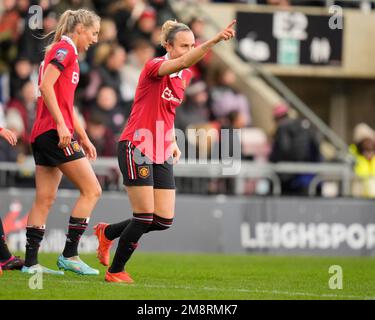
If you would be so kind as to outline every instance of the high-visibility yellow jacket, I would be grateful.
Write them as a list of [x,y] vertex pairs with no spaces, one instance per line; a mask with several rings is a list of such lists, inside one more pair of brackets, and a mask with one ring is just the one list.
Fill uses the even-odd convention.
[[375,177],[375,156],[370,160],[367,159],[367,158],[360,154],[356,145],[352,144],[349,148],[350,153],[355,157],[356,163],[355,161],[354,171],[357,176],[365,178],[368,177]]

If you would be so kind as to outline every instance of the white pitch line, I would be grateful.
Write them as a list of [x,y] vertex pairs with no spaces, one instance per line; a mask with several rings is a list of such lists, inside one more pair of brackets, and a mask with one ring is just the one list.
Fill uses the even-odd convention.
[[[336,299],[345,298],[350,299],[371,300],[375,300],[375,296],[362,296],[350,295],[328,294],[319,294],[303,292],[295,292],[275,290],[244,289],[234,288],[203,287],[179,286],[156,285],[140,284],[132,284],[131,287],[155,288],[158,289],[177,289],[190,290],[213,291],[238,292],[253,293],[270,294],[292,296],[309,296],[313,297],[326,298],[338,298]],[[76,283],[87,284],[88,282],[84,281],[70,280],[59,280],[55,282]],[[111,285],[107,283],[103,282],[99,282],[99,284],[106,285]],[[47,279],[46,281],[57,280],[55,279]],[[115,284],[118,285],[124,285],[120,284]]]
[[363,296],[348,295],[326,294],[319,294],[299,292],[294,292],[274,290],[245,289],[231,288],[226,288],[204,287],[195,287],[173,286],[153,285],[149,285],[145,284],[147,285],[142,285],[143,287],[160,288],[168,289],[172,288],[179,289],[196,290],[196,289],[200,290],[215,291],[226,291],[239,292],[254,293],[277,294],[281,295],[302,296],[314,296],[319,297],[344,298],[353,298],[366,299],[375,300],[375,297]]

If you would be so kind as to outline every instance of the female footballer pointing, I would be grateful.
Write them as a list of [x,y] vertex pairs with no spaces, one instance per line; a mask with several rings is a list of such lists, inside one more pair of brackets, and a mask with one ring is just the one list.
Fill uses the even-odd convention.
[[200,61],[211,48],[222,40],[230,40],[235,34],[233,27],[235,19],[230,25],[211,39],[196,48],[193,32],[184,24],[173,21],[166,21],[162,27],[162,44],[168,52],[165,56],[153,59],[146,64],[140,76],[131,115],[127,125],[120,138],[118,149],[118,160],[128,195],[133,211],[133,218],[119,223],[110,225],[103,223],[98,224],[94,229],[99,241],[98,258],[103,265],[109,265],[109,249],[113,239],[120,237],[118,246],[112,263],[105,275],[105,280],[109,282],[118,282],[133,283],[131,277],[125,270],[125,265],[135,249],[139,240],[144,233],[156,230],[164,230],[170,227],[173,221],[175,204],[175,188],[172,159],[174,163],[178,161],[181,153],[176,143],[173,139],[173,127],[175,115],[175,108],[180,105],[183,99],[185,88],[192,76],[189,67]]
[[[46,54],[39,73],[39,86],[41,95],[38,99],[36,119],[32,130],[31,139],[32,148],[36,166],[35,176],[36,186],[36,196],[28,218],[26,237],[27,241],[25,263],[22,272],[33,273],[39,270],[46,273],[63,274],[63,271],[56,271],[48,269],[39,265],[37,256],[39,247],[42,240],[49,211],[54,201],[63,174],[76,185],[81,193],[72,211],[64,251],[58,259],[57,264],[60,269],[68,270],[81,274],[99,274],[98,270],[92,268],[79,259],[77,251],[79,240],[86,228],[93,209],[101,193],[101,188],[90,164],[88,159],[96,159],[96,151],[80,124],[73,107],[74,93],[79,80],[78,52],[86,51],[90,45],[97,42],[100,25],[100,18],[94,13],[87,10],[81,9],[76,11],[68,10],[63,13],[59,20],[53,42],[47,49]],[[78,135],[80,144],[72,138],[74,130]]]

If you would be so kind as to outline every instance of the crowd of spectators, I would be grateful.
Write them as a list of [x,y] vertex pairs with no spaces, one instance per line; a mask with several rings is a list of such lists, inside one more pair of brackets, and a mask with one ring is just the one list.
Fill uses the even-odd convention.
[[[110,1],[64,0],[42,1],[21,0],[5,0],[0,20],[0,124],[15,131],[20,141],[17,151],[20,155],[30,154],[28,140],[34,117],[38,92],[37,83],[39,65],[43,58],[45,48],[50,40],[49,33],[54,30],[60,14],[69,8],[74,9],[84,7],[95,10],[102,18],[98,43],[90,48],[88,52],[80,57],[80,81],[76,92],[75,105],[84,120],[86,128],[98,150],[98,156],[115,156],[116,139],[126,123],[130,113],[140,72],[146,62],[156,56],[164,55],[166,51],[159,45],[160,27],[165,20],[175,18],[166,0],[151,0],[147,1],[135,0]],[[210,65],[211,55],[207,56],[202,62],[193,67],[194,78],[191,87],[187,92],[187,99],[179,110],[176,124],[177,128],[186,129],[187,125],[206,123],[214,123],[216,128],[227,126],[230,121],[230,114],[237,112],[243,126],[249,126],[251,122],[250,108],[248,99],[233,88],[234,74],[228,69],[218,69],[214,80],[208,86],[207,71]],[[30,29],[30,22],[34,15],[27,10],[33,5],[39,5],[43,10],[43,28],[35,30]],[[196,44],[205,42],[204,33],[205,22],[195,17],[189,24],[196,37]],[[18,159],[6,153],[8,159]]]
[[[75,105],[80,114],[90,138],[94,144],[100,157],[112,157],[116,155],[116,141],[129,117],[140,72],[146,62],[156,56],[164,55],[165,51],[159,43],[161,25],[166,20],[175,18],[167,0],[25,0],[4,0],[0,13],[0,127],[6,127],[15,132],[20,141],[15,149],[0,140],[0,161],[22,161],[30,152],[29,137],[34,119],[38,90],[37,82],[39,65],[43,58],[45,48],[51,39],[49,33],[55,29],[60,14],[67,9],[89,8],[94,10],[102,17],[99,41],[80,57],[80,79],[75,98]],[[186,91],[185,100],[176,113],[175,127],[186,132],[190,129],[202,129],[210,132],[225,128],[242,130],[242,158],[263,161],[296,161],[317,162],[322,160],[319,151],[319,142],[306,121],[289,119],[287,106],[276,106],[274,112],[276,130],[273,139],[269,139],[261,129],[252,127],[251,106],[245,95],[235,89],[235,74],[225,66],[212,65],[212,57],[209,53],[203,60],[192,68],[194,76],[192,82]],[[300,192],[311,177],[282,177],[284,190]],[[206,41],[204,35],[205,21],[195,17],[188,23],[196,38],[196,45]],[[34,30],[29,27],[33,14],[28,11],[31,5],[39,5],[43,10],[43,28]],[[219,135],[211,136],[206,139],[189,139],[188,134],[186,142],[192,144],[198,151],[195,156],[200,157],[199,151],[210,147],[210,142],[220,139]],[[277,5],[288,5],[294,1],[284,0],[266,0],[257,3]],[[207,188],[218,191],[219,185],[211,181]],[[302,151],[306,151],[299,159],[290,159],[291,154],[296,158]],[[358,145],[352,152],[360,152],[364,147]],[[286,145],[287,137],[290,145]]]
[[362,1],[354,0],[350,1],[346,0],[213,0],[210,2],[223,3],[243,3],[265,5],[270,5],[286,7],[291,6],[304,6],[319,7],[323,7],[333,5],[337,5],[343,8],[360,8],[364,10],[374,8],[374,4],[369,1],[363,0]]

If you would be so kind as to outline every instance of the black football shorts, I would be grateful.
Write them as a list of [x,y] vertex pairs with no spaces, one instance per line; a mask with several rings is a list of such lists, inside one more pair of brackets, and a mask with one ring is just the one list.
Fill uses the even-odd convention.
[[[173,165],[167,161],[161,164],[155,164],[149,159],[137,148],[129,140],[119,141],[118,148],[118,160],[120,169],[123,176],[123,184],[126,186],[152,186],[156,189],[175,189],[175,184],[173,172]],[[145,159],[148,161],[141,161]]]
[[67,162],[79,159],[85,157],[85,155],[81,147],[77,141],[73,139],[70,144],[66,147],[62,149],[58,147],[59,139],[57,131],[52,129],[38,136],[35,140],[31,145],[36,166],[37,165],[54,167]]

